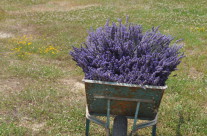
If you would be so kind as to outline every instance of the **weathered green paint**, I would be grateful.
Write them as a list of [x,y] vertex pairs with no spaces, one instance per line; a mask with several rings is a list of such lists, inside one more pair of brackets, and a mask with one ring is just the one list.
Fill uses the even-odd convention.
[[89,136],[89,130],[90,124],[90,120],[86,118],[86,131],[85,135],[88,136]]
[[110,100],[107,100],[107,120],[106,127],[109,128],[110,128]]
[[[141,102],[138,117],[139,119],[143,119],[142,118],[150,120],[154,119],[158,111],[159,107],[164,91],[167,87],[165,86],[161,87],[147,86],[141,86],[130,84],[123,84],[111,82],[105,82],[89,80],[83,80],[85,83],[85,87],[87,103],[88,109],[90,114],[93,115],[103,114],[107,115],[107,100],[105,99],[97,99],[93,97],[96,96],[102,96],[115,97],[133,99],[138,99],[153,100],[153,103],[151,103]],[[110,115],[115,115],[134,116],[137,104],[137,102],[129,101],[128,101],[111,100],[110,109]]]
[[136,110],[135,114],[134,121],[132,128],[132,132],[133,130],[132,134],[134,132],[136,131],[136,125],[138,117],[139,110],[140,106],[140,102],[137,102]]

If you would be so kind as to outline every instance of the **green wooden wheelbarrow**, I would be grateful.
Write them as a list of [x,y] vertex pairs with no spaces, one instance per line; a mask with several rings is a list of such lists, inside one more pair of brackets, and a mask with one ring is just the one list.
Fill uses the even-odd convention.
[[[164,91],[168,86],[148,86],[146,85],[142,86],[131,84],[111,82],[107,82],[91,80],[85,80],[84,78],[83,82],[85,82],[86,102],[87,100],[86,111],[86,136],[90,135],[89,134],[89,130],[90,122],[91,121],[95,123],[104,127],[108,136],[110,135],[110,117],[113,116],[115,117],[113,127],[113,133],[112,131],[113,136],[127,136],[127,119],[134,119],[134,121],[130,135],[135,134],[137,130],[147,127],[152,126],[152,136],[155,136],[156,134],[157,115],[159,107]],[[95,116],[106,116],[106,122],[102,121]],[[147,120],[147,122],[137,124],[138,119],[141,120]]]

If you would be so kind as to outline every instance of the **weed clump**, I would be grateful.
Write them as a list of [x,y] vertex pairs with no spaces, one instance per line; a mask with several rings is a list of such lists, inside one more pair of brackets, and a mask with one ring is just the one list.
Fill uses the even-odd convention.
[[28,58],[30,55],[35,53],[37,54],[53,56],[58,54],[59,52],[59,50],[55,47],[53,45],[41,46],[42,47],[35,46],[35,43],[33,42],[33,38],[31,35],[30,37],[25,35],[24,36],[17,38],[12,39],[12,44],[16,45],[14,46],[16,47],[11,49],[15,55],[22,59]]

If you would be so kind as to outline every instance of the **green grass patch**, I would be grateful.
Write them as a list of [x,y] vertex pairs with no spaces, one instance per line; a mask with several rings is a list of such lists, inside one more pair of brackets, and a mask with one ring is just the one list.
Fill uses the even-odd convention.
[[[14,75],[22,77],[22,76],[25,77],[29,77],[37,79],[52,79],[59,78],[65,74],[61,71],[62,70],[53,65],[51,66],[40,65],[32,64],[29,66],[30,65],[25,64],[27,65],[23,64],[25,65],[20,65],[10,66],[10,68],[9,68],[11,72],[13,72]],[[32,65],[34,66],[31,67],[31,65]]]
[[[68,54],[73,45],[79,48],[81,43],[85,41],[87,35],[87,31],[92,27],[94,29],[105,24],[106,20],[117,21],[118,17],[124,20],[128,14],[130,22],[141,24],[146,32],[154,26],[161,26],[160,31],[165,34],[169,34],[175,37],[175,40],[183,38],[182,44],[184,44],[183,50],[186,56],[179,67],[178,71],[173,72],[171,77],[167,81],[168,88],[165,93],[159,112],[158,135],[163,136],[192,136],[190,135],[202,136],[207,135],[205,127],[207,120],[206,121],[207,71],[207,55],[206,6],[207,2],[202,0],[196,2],[189,0],[182,1],[178,0],[167,1],[163,0],[134,0],[130,1],[124,0],[121,1],[117,0],[112,1],[106,0],[90,0],[86,1],[82,0],[71,1],[59,0],[0,0],[0,34],[12,33],[12,37],[8,38],[0,38],[0,63],[1,67],[0,72],[0,109],[0,135],[60,135],[81,136],[85,134],[85,98],[83,89],[75,89],[74,85],[83,78],[84,74],[76,65]],[[105,133],[104,129],[92,123],[90,133],[95,136],[104,135]],[[150,135],[150,128],[139,130],[139,135]]]
[[24,127],[20,127],[12,123],[1,123],[0,126],[0,135],[3,136],[9,136],[14,135],[18,136],[27,135],[29,134],[25,128]]

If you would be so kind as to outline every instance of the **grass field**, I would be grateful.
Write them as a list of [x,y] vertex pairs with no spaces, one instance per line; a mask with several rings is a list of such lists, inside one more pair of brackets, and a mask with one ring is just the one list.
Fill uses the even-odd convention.
[[[184,51],[186,56],[179,66],[179,70],[171,74],[176,76],[171,76],[167,82],[168,87],[162,101],[159,113],[159,120],[157,134],[159,136],[202,136],[207,135],[207,131],[206,127],[207,121],[207,7],[206,9],[207,1],[203,0],[191,1],[193,0],[173,0],[169,1],[165,0],[102,0],[0,0],[0,136],[19,136],[36,135],[43,136],[56,135],[83,136],[85,131],[85,98],[84,87],[81,80],[84,76],[80,68],[77,67],[68,54],[73,45],[78,46],[84,41],[87,35],[87,30],[91,27],[96,28],[105,24],[109,17],[111,21],[115,21],[119,18],[124,20],[127,15],[130,17],[129,21],[134,23],[141,24],[145,31],[149,29],[153,26],[161,26],[160,31],[165,34],[170,34],[176,38],[174,40],[183,38]],[[97,136],[101,136],[105,134],[105,130],[98,126],[93,124],[90,131],[91,135]],[[150,135],[150,127],[139,131],[139,135]]]

